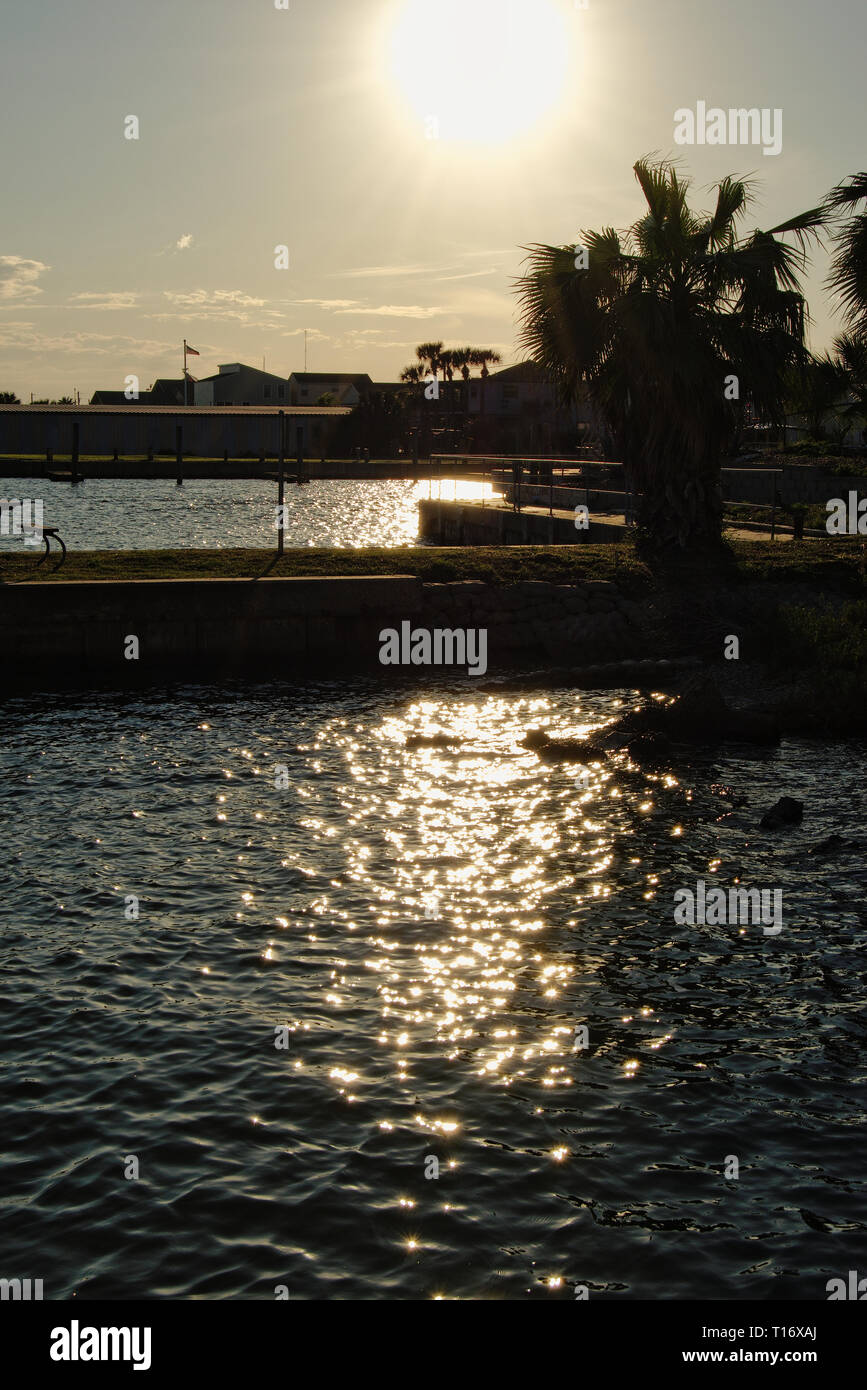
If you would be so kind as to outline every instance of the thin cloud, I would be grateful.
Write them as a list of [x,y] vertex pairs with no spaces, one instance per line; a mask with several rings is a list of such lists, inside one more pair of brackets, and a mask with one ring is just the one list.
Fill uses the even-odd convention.
[[20,301],[30,299],[43,293],[36,283],[41,275],[52,268],[42,262],[13,255],[2,255],[0,259],[0,301]]
[[405,265],[387,265],[383,266],[363,267],[333,273],[350,278],[383,277],[397,277],[403,275],[411,275],[429,273],[432,268],[426,265],[409,266]]
[[321,332],[315,328],[306,330],[302,327],[291,330],[284,330],[280,335],[288,337],[301,336],[306,332],[310,340],[331,341],[330,336]]
[[347,315],[382,316],[391,317],[424,318],[434,317],[443,311],[437,307],[426,307],[414,305],[382,305],[375,308],[355,308],[338,310],[338,314]]
[[185,233],[176,239],[166,244],[158,251],[154,253],[159,256],[172,255],[192,248],[194,240],[193,234],[189,233]]
[[439,281],[445,282],[450,281],[462,280],[487,276],[498,273],[498,268],[494,267],[490,269],[453,275],[443,275],[438,277]]
[[[447,272],[460,272],[466,262],[478,258],[493,259],[505,256],[514,257],[516,248],[512,246],[503,248],[494,248],[478,251],[457,251],[449,262],[434,264],[393,264],[353,268],[331,273],[335,276],[350,278],[384,278],[430,274],[433,277],[444,278]],[[478,273],[494,273],[492,272],[474,272]]]
[[346,349],[352,351],[357,350],[378,351],[400,349],[408,353],[416,347],[418,339],[400,340],[386,339],[381,341],[371,342],[365,337],[350,330],[348,333],[334,340],[334,346],[336,350]]
[[246,327],[270,329],[277,327],[284,318],[282,311],[266,308],[266,300],[249,295],[239,290],[214,290],[198,289],[190,292],[163,291],[164,296],[172,306],[172,310],[145,316],[158,320],[189,319],[235,321]]
[[463,259],[468,259],[482,257],[495,257],[505,255],[514,255],[518,248],[514,245],[511,246],[481,250],[468,251],[461,253]]
[[173,303],[186,308],[203,307],[214,309],[229,307],[262,307],[267,303],[264,299],[252,297],[239,290],[213,290],[200,289],[190,292],[163,291],[164,295]]
[[80,292],[71,296],[69,302],[71,307],[100,310],[128,309],[134,308],[140,296],[133,292],[123,291],[121,292]]
[[160,341],[143,339],[122,335],[99,334],[83,332],[54,335],[38,330],[33,323],[18,321],[0,324],[0,348],[43,354],[54,353],[89,353],[113,358],[123,356],[127,361],[137,357],[165,357],[167,353],[176,352],[176,345]]
[[320,308],[330,310],[347,309],[360,304],[360,301],[347,299],[330,299],[305,298],[292,301],[289,301],[295,304],[314,305]]
[[395,317],[423,318],[432,317],[442,311],[436,307],[431,308],[415,305],[400,305],[386,304],[374,307],[364,305],[360,300],[348,300],[301,299],[293,302],[297,304],[312,305],[339,315],[349,315]]

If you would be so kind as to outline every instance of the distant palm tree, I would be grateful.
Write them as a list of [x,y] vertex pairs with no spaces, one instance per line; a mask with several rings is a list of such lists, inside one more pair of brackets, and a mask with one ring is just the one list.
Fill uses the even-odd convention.
[[[420,344],[416,350],[416,356],[420,364],[425,369],[425,375],[433,377],[434,383],[438,383],[438,374],[443,365],[442,357],[444,344],[440,341]],[[434,399],[439,399],[439,392],[438,385],[435,385]]]
[[[720,465],[723,452],[741,408],[726,396],[743,393],[761,417],[782,425],[790,368],[803,360],[806,308],[798,276],[806,260],[806,242],[822,225],[825,211],[814,208],[772,229],[741,236],[737,226],[751,204],[749,185],[727,176],[716,187],[716,206],[711,214],[694,214],[686,203],[690,185],[669,161],[640,160],[633,168],[648,208],[622,237],[612,228],[580,234],[589,255],[589,267],[576,269],[574,247],[528,246],[529,271],[516,283],[522,306],[521,347],[556,380],[565,399],[575,400],[584,384],[618,443],[628,480],[639,495],[638,522],[647,537],[660,547],[717,542],[721,529]],[[797,237],[797,248],[777,239],[788,232]]]
[[421,344],[416,348],[416,356],[421,366],[427,369],[427,374],[433,376],[436,380],[442,365],[443,343],[441,341]]
[[829,220],[845,218],[838,226],[834,236],[835,252],[828,279],[829,287],[838,295],[843,307],[847,328],[861,334],[867,332],[867,207],[856,213],[855,208],[861,203],[867,203],[867,173],[863,172],[852,176],[830,192],[825,204]]
[[453,411],[453,400],[452,383],[456,367],[454,350],[448,349],[442,349],[439,356],[439,364],[443,373],[444,385],[445,404],[450,424]]
[[488,364],[497,364],[501,362],[501,354],[491,349],[470,349],[472,365],[481,367],[481,391],[480,412],[483,416],[485,412],[485,384],[489,375]]
[[468,411],[468,399],[469,389],[468,384],[471,372],[471,360],[473,350],[469,346],[451,350],[450,354],[451,364],[455,370],[459,370],[463,379],[462,402],[462,410],[465,419]]
[[413,426],[415,445],[418,446],[421,422],[421,409],[420,392],[414,388],[418,387],[425,381],[425,372],[422,364],[405,366],[400,375],[400,380],[408,384],[411,388],[409,394],[414,401]]

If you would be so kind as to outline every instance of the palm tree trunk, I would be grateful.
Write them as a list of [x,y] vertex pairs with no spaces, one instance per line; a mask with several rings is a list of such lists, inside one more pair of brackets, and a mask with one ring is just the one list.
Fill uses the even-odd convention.
[[634,502],[638,529],[653,537],[654,544],[663,549],[693,545],[710,548],[719,545],[722,526],[722,504],[719,469],[717,465],[684,467],[683,460],[673,460],[672,456],[654,460],[646,454],[640,459],[632,459],[628,465],[624,459],[628,477],[636,491]]

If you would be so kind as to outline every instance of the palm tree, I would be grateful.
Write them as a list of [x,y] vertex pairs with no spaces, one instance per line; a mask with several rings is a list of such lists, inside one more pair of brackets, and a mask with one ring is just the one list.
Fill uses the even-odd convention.
[[416,348],[416,356],[422,368],[427,368],[426,374],[434,376],[435,381],[442,365],[443,343],[441,341],[421,344]]
[[453,400],[452,383],[456,367],[455,356],[455,350],[447,349],[442,349],[439,356],[439,364],[443,373],[445,401],[444,403],[448,413],[449,424],[453,413]]
[[410,388],[409,395],[414,399],[415,407],[413,414],[413,427],[414,447],[419,447],[421,420],[421,412],[420,391],[414,388],[420,387],[425,379],[424,365],[410,365],[403,369],[400,375],[400,380],[408,384]]
[[828,219],[845,218],[837,227],[834,237],[835,253],[827,283],[837,295],[843,307],[847,328],[861,334],[867,332],[867,210],[854,211],[858,204],[867,201],[867,173],[863,172],[852,176],[830,192],[825,203]]
[[821,357],[807,355],[803,363],[792,371],[790,404],[795,412],[805,417],[807,434],[812,439],[821,439],[827,431],[825,421],[846,391],[848,383],[847,374],[842,362],[824,353]]
[[[425,376],[432,376],[436,384],[438,378],[438,374],[442,366],[443,343],[439,341],[419,344],[416,350],[416,357],[421,366],[425,371]],[[438,386],[435,386],[435,399],[439,398]]]
[[843,419],[849,422],[856,420],[861,421],[862,433],[867,420],[867,334],[861,335],[843,334],[834,341],[834,349],[852,399],[841,413]]
[[[719,541],[721,528],[720,464],[741,407],[727,398],[737,385],[762,417],[783,424],[787,372],[803,359],[806,307],[797,274],[806,262],[806,241],[823,224],[824,210],[812,209],[772,229],[741,236],[737,229],[751,202],[750,186],[729,176],[718,184],[715,211],[695,215],[686,204],[690,181],[681,178],[671,162],[641,160],[633,168],[648,209],[621,237],[612,227],[580,235],[589,253],[589,268],[576,270],[573,247],[527,246],[529,271],[516,283],[522,306],[521,345],[555,379],[565,400],[574,400],[585,384],[619,445],[629,484],[639,494],[638,521],[645,536],[661,548]],[[788,232],[797,236],[797,248],[777,239]]]
[[471,359],[473,351],[469,346],[451,350],[451,359],[453,367],[460,371],[464,384],[462,395],[464,412],[467,408],[468,383],[471,372]]
[[470,358],[472,365],[481,367],[481,390],[480,413],[483,417],[485,411],[485,384],[489,375],[488,364],[497,364],[501,362],[501,354],[491,349],[470,349]]
[[467,346],[452,350],[451,355],[452,364],[461,374],[463,381],[461,396],[462,403],[463,427],[466,431],[469,413],[469,382],[471,374],[471,368],[474,362],[474,349]]

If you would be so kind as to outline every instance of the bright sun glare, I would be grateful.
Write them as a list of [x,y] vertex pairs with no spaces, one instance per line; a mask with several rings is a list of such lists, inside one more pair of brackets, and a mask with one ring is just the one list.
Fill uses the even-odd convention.
[[549,0],[405,0],[391,38],[391,71],[431,138],[499,143],[514,137],[532,126],[555,102],[563,89],[567,60],[568,38],[562,12]]

